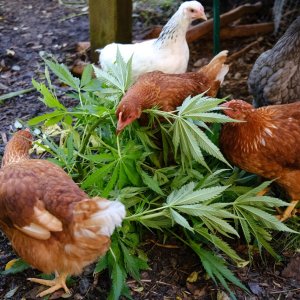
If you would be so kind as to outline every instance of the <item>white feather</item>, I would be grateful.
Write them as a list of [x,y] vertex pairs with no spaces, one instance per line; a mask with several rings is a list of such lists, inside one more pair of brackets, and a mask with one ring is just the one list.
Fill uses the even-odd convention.
[[[128,61],[132,55],[132,73],[134,82],[141,74],[157,70],[167,73],[183,73],[186,71],[189,58],[189,49],[186,40],[186,33],[189,25],[193,19],[200,18],[206,19],[203,7],[198,1],[185,1],[164,27],[158,39],[154,39],[134,44],[121,44],[113,43],[108,45],[99,51],[100,53],[99,61],[102,68],[106,71],[116,60],[117,47],[125,61]],[[190,12],[191,8],[195,13]]]

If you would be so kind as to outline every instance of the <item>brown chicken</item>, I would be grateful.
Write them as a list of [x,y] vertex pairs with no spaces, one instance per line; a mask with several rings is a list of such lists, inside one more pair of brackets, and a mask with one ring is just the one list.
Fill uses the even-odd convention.
[[109,201],[98,197],[90,198],[83,192],[61,168],[46,160],[30,159],[28,153],[32,143],[32,137],[29,131],[23,130],[16,133],[6,146],[0,171],[0,227],[11,241],[13,247],[20,257],[36,268],[45,273],[55,272],[56,276],[55,280],[46,280],[34,278],[28,278],[31,281],[51,287],[45,291],[41,292],[38,296],[42,297],[62,288],[69,293],[65,281],[68,274],[80,274],[83,268],[93,262],[107,251],[110,245],[110,237],[116,226],[120,226],[125,214],[124,205],[117,201]]
[[226,107],[225,114],[232,118],[246,122],[230,123],[224,124],[221,131],[220,142],[221,149],[226,158],[235,165],[249,172],[254,173],[268,179],[274,180],[287,191],[292,200],[291,204],[285,211],[280,218],[283,221],[290,217],[292,212],[300,198],[300,102],[282,105],[278,105],[263,107],[256,109],[249,104],[241,100],[233,100],[221,105]]
[[221,52],[211,60],[209,64],[199,69],[199,71],[180,74],[168,74],[158,71],[147,73],[139,77],[136,83],[129,89],[120,102],[117,108],[116,115],[118,120],[117,133],[121,132],[124,128],[135,120],[140,118],[143,110],[157,106],[164,111],[172,111],[182,104],[185,98],[189,96],[194,96],[207,91],[207,95],[212,97],[216,96],[217,92],[229,69],[228,65],[223,64],[226,60],[228,51]]

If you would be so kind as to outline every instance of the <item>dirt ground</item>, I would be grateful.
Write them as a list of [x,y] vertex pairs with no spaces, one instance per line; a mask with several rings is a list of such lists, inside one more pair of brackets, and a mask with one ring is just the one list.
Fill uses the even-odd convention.
[[[88,41],[88,18],[83,7],[60,5],[58,0],[0,0],[0,95],[32,87],[31,79],[44,80],[44,67],[39,54],[46,52],[54,54],[58,60],[70,66],[75,58],[75,46],[78,41]],[[145,239],[143,246],[148,255],[151,269],[142,273],[142,281],[138,283],[129,278],[128,282],[134,299],[227,299],[211,280],[207,279],[198,259],[189,249],[175,241],[167,241],[167,245],[162,245],[157,237],[153,236]],[[277,263],[265,254],[262,260],[257,254],[252,265],[242,268],[230,267],[235,274],[251,291],[250,296],[231,285],[238,299],[300,299],[300,255],[286,251],[281,254],[284,261]],[[222,96],[230,95],[230,98],[240,98],[251,101],[251,97],[248,93],[246,81],[252,66],[259,54],[272,46],[277,39],[271,35],[261,37],[257,44],[247,51],[239,58],[231,62],[230,69],[221,91]],[[0,132],[9,135],[17,118],[23,121],[46,111],[44,104],[39,100],[37,92],[31,92],[26,94],[6,100],[0,107]],[[70,299],[105,299],[109,288],[108,274],[104,273],[93,277],[93,265],[85,269],[81,277],[74,277],[75,284],[71,285],[72,295]],[[18,274],[9,276],[0,275],[0,299],[34,299],[40,287],[27,281],[26,278],[38,275],[39,271],[31,269]],[[201,58],[200,65],[212,58],[212,44],[210,40],[200,40],[191,44],[191,60],[189,69],[193,69],[195,62]],[[0,232],[0,270],[3,270],[7,262],[15,256],[7,239]],[[240,50],[258,38],[256,35],[248,38],[222,41],[222,49],[228,49],[230,54]],[[139,17],[139,11],[135,11],[134,24],[134,35],[138,34],[145,19]],[[233,246],[241,256],[247,258],[247,252],[242,241],[235,241]],[[269,21],[270,11],[264,11],[254,17],[256,21]],[[147,19],[147,26],[156,23],[164,24],[165,20],[161,20],[154,11],[153,17]],[[193,272],[197,272],[198,278],[194,283],[188,283],[187,278]],[[52,295],[50,299],[57,299],[63,294],[59,293]],[[76,103],[65,99],[65,105],[72,105]],[[58,87],[61,95],[65,92],[64,87]],[[5,146],[1,140],[0,156]]]

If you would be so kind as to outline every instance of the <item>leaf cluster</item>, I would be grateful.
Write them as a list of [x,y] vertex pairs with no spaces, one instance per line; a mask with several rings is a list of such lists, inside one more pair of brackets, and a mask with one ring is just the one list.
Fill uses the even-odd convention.
[[[249,246],[255,244],[277,256],[270,243],[272,236],[271,230],[292,231],[274,217],[274,208],[287,204],[276,198],[265,196],[256,196],[257,192],[265,187],[269,182],[258,187],[253,176],[232,168],[223,156],[217,145],[220,123],[235,121],[220,113],[221,109],[218,105],[225,99],[208,98],[203,94],[185,99],[182,105],[173,112],[164,112],[154,108],[145,111],[151,117],[148,127],[142,127],[136,122],[126,128],[120,136],[115,135],[116,126],[115,107],[131,84],[131,59],[126,63],[118,52],[116,63],[108,73],[90,65],[86,67],[80,80],[72,75],[64,65],[58,63],[53,59],[44,59],[46,67],[45,72],[47,83],[39,83],[33,80],[33,85],[41,94],[40,98],[52,111],[32,119],[27,123],[31,126],[38,127],[42,130],[36,145],[40,150],[49,152],[53,156],[52,161],[63,167],[91,196],[100,195],[111,199],[118,198],[124,203],[127,209],[127,216],[121,229],[113,235],[111,248],[106,255],[99,260],[95,272],[108,269],[112,282],[112,288],[108,299],[118,299],[120,295],[131,296],[125,282],[128,275],[139,281],[139,271],[147,268],[147,258],[139,248],[141,230],[163,231],[166,237],[173,235],[192,249],[199,257],[208,275],[216,282],[220,283],[229,291],[228,281],[247,290],[227,267],[228,260],[240,267],[248,263],[228,244],[228,240],[243,239]],[[49,69],[67,86],[69,95],[78,100],[78,105],[71,108],[64,107],[57,97],[55,89],[50,80]],[[218,256],[219,251],[223,253],[226,260]],[[174,225],[178,230],[173,231]],[[95,72],[96,78],[91,75]]]

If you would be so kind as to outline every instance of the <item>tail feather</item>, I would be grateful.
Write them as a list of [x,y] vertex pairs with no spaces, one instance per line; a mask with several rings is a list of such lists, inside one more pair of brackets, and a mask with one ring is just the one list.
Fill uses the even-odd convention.
[[198,72],[202,72],[206,74],[206,76],[212,80],[221,82],[220,83],[221,85],[224,80],[225,76],[228,72],[229,70],[229,66],[225,64],[224,64],[227,58],[228,52],[229,51],[225,50],[223,51],[222,51],[213,58],[208,65],[206,65],[199,69]]
[[97,198],[84,200],[77,203],[74,208],[75,234],[74,232],[75,237],[84,236],[90,238],[92,238],[99,235],[103,236],[111,236],[115,228],[121,225],[122,221],[126,214],[124,205],[118,201],[110,201],[105,199]]

